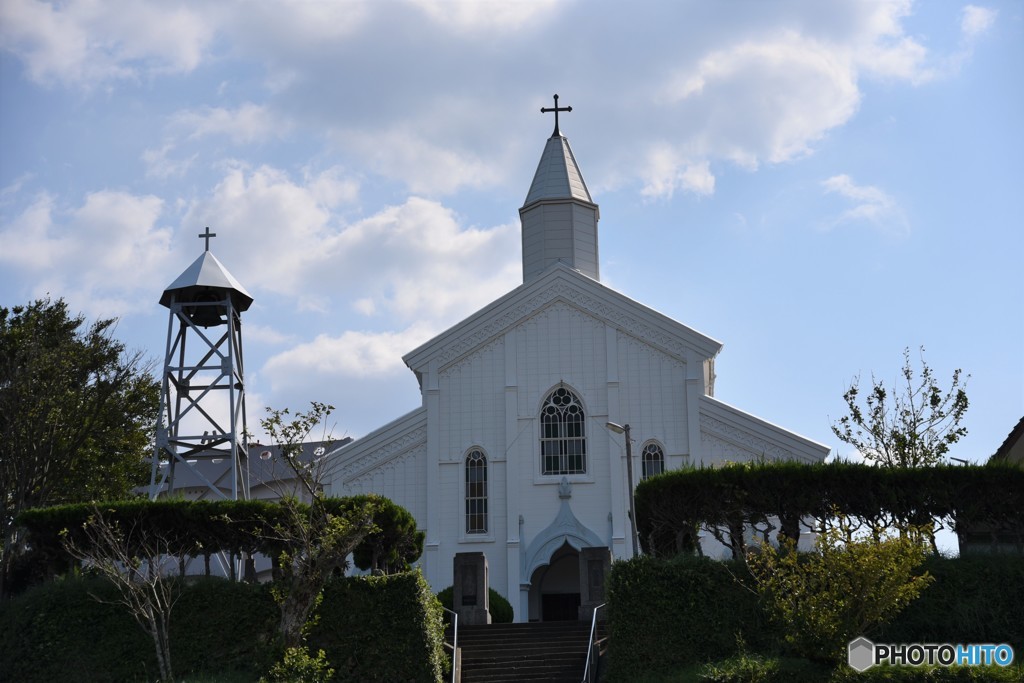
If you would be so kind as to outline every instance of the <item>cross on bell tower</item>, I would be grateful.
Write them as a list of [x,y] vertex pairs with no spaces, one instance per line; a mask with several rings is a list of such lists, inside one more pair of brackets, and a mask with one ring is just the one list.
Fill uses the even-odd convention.
[[205,248],[204,250],[208,252],[210,249],[210,239],[218,235],[215,233],[211,233],[209,227],[207,226],[204,233],[200,233],[197,237],[204,238],[205,242]]
[[241,323],[241,315],[253,302],[252,297],[209,250],[209,240],[217,235],[208,228],[197,236],[205,239],[204,251],[161,295],[160,304],[170,309],[155,450],[151,472],[150,497],[154,499],[163,494],[169,495],[180,489],[206,489],[201,498],[249,499],[248,459]]

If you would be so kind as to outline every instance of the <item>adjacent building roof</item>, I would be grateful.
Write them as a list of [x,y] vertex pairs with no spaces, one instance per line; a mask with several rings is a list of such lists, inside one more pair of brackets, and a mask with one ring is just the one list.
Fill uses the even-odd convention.
[[1009,462],[1024,463],[1024,417],[1022,417],[990,459],[989,462]]

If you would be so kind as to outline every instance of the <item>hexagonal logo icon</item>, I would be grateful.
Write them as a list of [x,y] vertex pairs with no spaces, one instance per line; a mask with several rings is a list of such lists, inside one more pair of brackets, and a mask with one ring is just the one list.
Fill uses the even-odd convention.
[[874,665],[874,646],[873,642],[862,636],[852,641],[848,645],[848,662],[849,666],[859,672],[862,672]]

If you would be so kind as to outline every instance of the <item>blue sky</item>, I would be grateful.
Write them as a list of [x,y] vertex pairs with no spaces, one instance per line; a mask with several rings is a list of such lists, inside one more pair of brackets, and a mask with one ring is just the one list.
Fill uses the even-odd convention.
[[726,344],[717,361],[716,397],[849,454],[828,428],[843,412],[842,393],[856,374],[895,381],[905,347],[919,348],[945,385],[955,367],[969,374],[968,434],[952,455],[978,461],[992,454],[1024,412],[1024,335],[1021,274],[1024,179],[1024,6],[1019,2],[617,2],[147,2],[5,0],[0,5],[0,305],[11,306],[49,293],[90,316],[119,316],[118,336],[156,359],[164,352],[167,311],[157,303],[161,293],[203,250],[197,235],[208,224],[218,235],[211,248],[255,298],[244,324],[251,427],[266,406],[302,408],[312,399],[336,405],[334,436],[359,436],[419,405],[418,385],[399,357],[521,282],[518,210],[553,122],[538,111],[556,91],[574,111],[560,120],[600,210],[602,282]]

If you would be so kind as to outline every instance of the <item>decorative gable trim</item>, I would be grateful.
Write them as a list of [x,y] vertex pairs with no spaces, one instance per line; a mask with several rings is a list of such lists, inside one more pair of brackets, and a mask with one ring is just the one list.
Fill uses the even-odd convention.
[[488,342],[555,301],[562,301],[655,347],[682,362],[686,362],[687,352],[694,351],[703,359],[714,357],[721,348],[721,344],[580,274],[559,263],[546,275],[518,288],[509,294],[405,356],[405,363],[417,373],[424,373],[429,362],[436,361],[438,369],[442,369]]
[[762,457],[777,461],[793,460],[816,462],[823,460],[829,453],[828,447],[777,426],[708,396],[701,396],[699,403],[699,418],[701,445],[704,455],[717,451],[742,455],[752,460]]
[[354,483],[366,476],[390,469],[408,456],[425,453],[427,436],[426,409],[420,408],[335,452],[334,456],[340,463],[337,470],[337,478],[344,485]]

